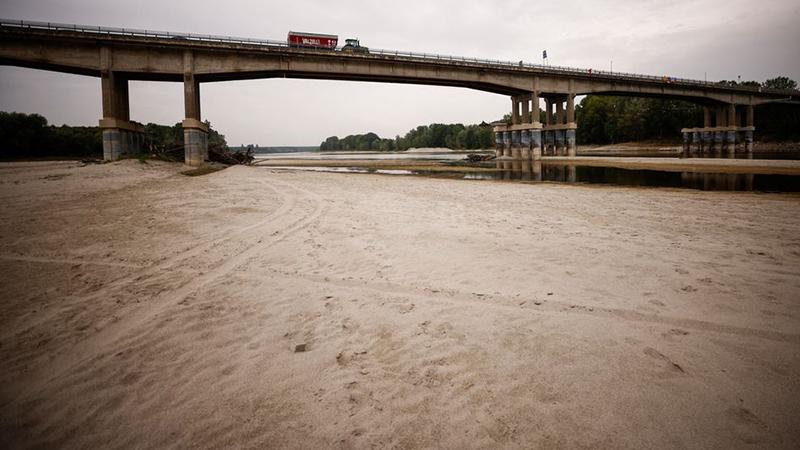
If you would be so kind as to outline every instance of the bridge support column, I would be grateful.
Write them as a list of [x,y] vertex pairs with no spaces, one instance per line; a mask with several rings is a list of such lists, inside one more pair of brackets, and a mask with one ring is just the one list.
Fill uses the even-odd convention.
[[[521,159],[527,161],[531,159],[531,129],[521,130]],[[524,110],[528,108],[523,108]]]
[[690,152],[690,137],[691,133],[687,131],[683,130],[682,131],[683,141],[682,152],[682,156],[688,156]]
[[534,91],[517,95],[511,97],[512,103],[511,124],[497,124],[492,130],[497,134],[503,134],[503,152],[497,151],[498,156],[519,161],[529,161],[533,159],[539,160],[542,155],[542,125],[539,121],[540,113],[538,92]]
[[730,156],[734,156],[736,149],[736,129],[737,125],[736,106],[735,104],[731,104],[727,106],[727,122],[728,128],[725,132],[725,144],[727,151]]
[[530,100],[530,96],[526,95],[522,97],[521,103],[522,107],[521,115],[521,123],[531,123],[531,117],[529,109]]
[[702,140],[702,147],[703,152],[711,152],[713,145],[713,133],[707,129],[701,132]]
[[517,130],[513,130],[511,133],[511,157],[516,160],[521,159],[521,131]]
[[194,63],[192,50],[184,52],[184,92],[185,118],[182,124],[184,131],[184,142],[185,164],[192,166],[201,166],[208,158],[208,127],[201,121],[200,94],[199,84],[194,75]]
[[511,97],[512,103],[512,115],[511,113],[512,124],[515,125],[520,123],[519,104],[519,100],[517,96],[513,96]]
[[724,142],[724,132],[722,131],[715,131],[714,134],[714,146],[715,152],[720,152],[723,150]]
[[[564,130],[555,130],[556,154],[559,156],[565,156],[567,152],[566,151],[566,142]],[[560,126],[564,124],[564,106],[563,101],[560,97],[556,102],[556,124]]]
[[577,125],[575,121],[575,117],[574,94],[569,94],[567,97],[567,125],[566,136],[567,156],[572,157],[577,157],[576,134]]
[[185,164],[192,166],[201,166],[208,158],[208,127],[203,123],[194,119],[185,119],[182,124],[184,131],[184,142]]
[[566,138],[567,152],[567,156],[572,157],[577,157],[576,138],[576,130],[571,128],[566,130]]
[[716,107],[715,117],[716,121],[715,123],[717,127],[724,127],[728,125],[727,120],[727,114],[726,107],[722,106]]
[[[542,134],[541,128],[536,129],[531,129],[531,149],[532,153],[531,156],[532,160],[537,161],[541,159],[542,155]],[[539,124],[540,128],[542,126]]]
[[548,129],[553,123],[553,102],[551,98],[545,98],[545,126],[543,132],[543,155],[548,156],[554,154],[554,138],[553,131]]
[[748,154],[752,154],[754,145],[753,146],[754,124],[754,109],[753,105],[747,105],[746,114],[745,132],[744,133],[745,150]]
[[494,127],[495,145],[495,157],[498,158],[503,156],[504,148],[503,131],[498,127]]
[[102,130],[103,142],[103,158],[110,161],[117,160],[131,154],[141,153],[144,142],[144,129],[142,125],[130,121],[129,112],[129,101],[128,80],[119,74],[111,70],[112,64],[112,57],[111,50],[106,47],[101,47],[101,84],[103,117],[99,122],[99,126]]
[[564,106],[563,102],[560,98],[556,103],[556,124],[560,124],[559,125],[564,123]]
[[562,156],[566,155],[565,142],[565,130],[554,130],[555,137],[555,141],[556,155],[558,156]]
[[543,135],[544,142],[543,143],[544,150],[543,154],[546,156],[551,156],[555,154],[555,143],[554,132],[550,130],[543,130],[544,137]]

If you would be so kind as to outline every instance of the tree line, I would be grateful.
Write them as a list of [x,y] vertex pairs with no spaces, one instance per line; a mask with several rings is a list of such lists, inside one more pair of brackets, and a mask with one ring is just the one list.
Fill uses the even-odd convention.
[[[7,159],[16,158],[64,157],[101,158],[103,154],[102,139],[102,129],[95,126],[59,126],[49,125],[46,118],[38,114],[28,114],[13,112],[0,112],[0,158]],[[145,153],[160,153],[171,150],[182,148],[184,139],[181,123],[170,126],[149,123],[144,126],[145,136]],[[209,147],[213,147],[227,149],[226,137],[210,127],[210,123],[205,121],[209,128]]]
[[[681,128],[703,127],[703,107],[686,101],[644,98],[595,96],[586,96],[576,108],[576,118],[578,125],[576,136],[579,144],[597,144],[601,145],[615,143],[652,140],[675,141],[682,139]],[[800,141],[800,109],[797,105],[773,103],[755,106],[754,116],[755,136],[758,141],[766,142],[775,141]]]
[[380,137],[374,133],[350,135],[343,138],[336,136],[331,136],[320,144],[320,151],[355,150],[391,151],[398,150],[402,151],[411,148],[444,147],[455,149],[470,149],[493,148],[494,144],[494,137],[490,126],[433,123],[435,124],[419,126],[409,131],[403,136],[397,136],[393,139]]

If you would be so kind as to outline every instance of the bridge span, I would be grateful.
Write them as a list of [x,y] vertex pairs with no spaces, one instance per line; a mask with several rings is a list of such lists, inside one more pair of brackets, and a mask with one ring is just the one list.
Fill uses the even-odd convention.
[[[200,83],[261,78],[300,78],[420,84],[463,87],[510,96],[512,123],[494,123],[498,156],[515,159],[537,159],[544,155],[576,155],[575,96],[590,94],[642,96],[687,100],[704,106],[704,127],[683,129],[685,150],[725,149],[730,152],[752,150],[754,106],[771,102],[796,102],[800,97],[800,91],[763,89],[743,86],[730,86],[695,80],[513,62],[372,49],[367,53],[348,53],[331,50],[289,47],[286,42],[193,34],[7,20],[0,20],[0,64],[93,76],[101,79],[103,117],[99,121],[103,134],[104,158],[113,160],[139,150],[143,142],[143,127],[129,117],[128,80],[143,80],[183,82],[185,114],[183,121],[186,164],[199,165],[208,158],[207,129],[201,118],[200,103]],[[544,101],[545,121],[540,121],[540,98]]]

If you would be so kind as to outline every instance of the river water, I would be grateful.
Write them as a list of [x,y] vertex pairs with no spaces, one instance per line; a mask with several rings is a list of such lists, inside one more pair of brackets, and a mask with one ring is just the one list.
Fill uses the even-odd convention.
[[[343,153],[308,153],[274,154],[265,157],[274,165],[285,159],[289,165],[267,166],[271,169],[343,173],[358,173],[403,176],[421,176],[441,178],[472,180],[492,180],[534,183],[538,182],[594,184],[626,186],[683,188],[702,190],[777,192],[800,192],[800,175],[769,175],[750,173],[681,172],[677,171],[642,169],[626,169],[614,167],[582,166],[578,164],[566,164],[555,162],[490,161],[485,163],[469,164],[464,163],[465,153],[424,153],[347,152]],[[399,160],[403,162],[400,166],[393,164],[391,170],[364,164],[359,165],[358,160],[364,161],[387,160]],[[338,161],[339,166],[343,160],[353,160],[353,165],[332,167],[325,165],[325,161]],[[319,165],[292,165],[289,160],[306,160],[319,161]],[[416,166],[437,162],[445,165],[421,169]],[[407,162],[408,168],[401,167]]]

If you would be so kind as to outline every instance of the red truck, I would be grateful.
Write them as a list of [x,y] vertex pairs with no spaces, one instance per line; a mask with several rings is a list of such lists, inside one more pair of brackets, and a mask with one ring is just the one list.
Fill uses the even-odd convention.
[[290,47],[298,47],[313,48],[335,50],[338,42],[338,36],[334,35],[319,34],[315,33],[296,32],[290,31],[288,34],[287,42]]

